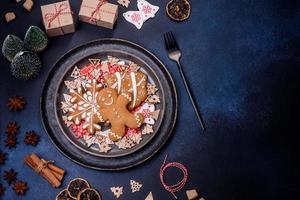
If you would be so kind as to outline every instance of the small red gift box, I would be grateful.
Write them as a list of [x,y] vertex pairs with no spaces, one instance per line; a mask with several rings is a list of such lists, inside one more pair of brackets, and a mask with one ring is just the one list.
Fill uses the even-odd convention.
[[51,4],[41,6],[41,10],[44,24],[46,32],[49,37],[67,34],[67,33],[71,33],[75,31],[75,27],[72,13],[69,1],[61,1],[63,2],[59,2]]
[[109,3],[105,0],[83,0],[80,8],[79,15],[79,20],[92,24],[108,28],[113,29],[115,21],[116,21],[118,14],[118,6],[114,4]]

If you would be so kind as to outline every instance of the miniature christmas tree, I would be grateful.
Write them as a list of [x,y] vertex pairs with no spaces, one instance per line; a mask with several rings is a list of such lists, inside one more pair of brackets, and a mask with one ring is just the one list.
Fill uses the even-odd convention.
[[48,43],[48,39],[46,35],[39,27],[35,26],[31,26],[27,31],[24,38],[25,47],[30,50],[34,52],[39,52],[43,51],[46,47]]
[[21,51],[16,55],[12,61],[11,65],[11,69],[13,76],[14,76],[21,79],[26,80],[32,79],[37,76],[40,70],[41,66],[41,62],[39,58],[35,53],[28,51]]
[[23,42],[20,38],[14,35],[8,35],[5,39],[2,46],[2,54],[10,61],[12,61],[15,56],[18,52],[26,50]]

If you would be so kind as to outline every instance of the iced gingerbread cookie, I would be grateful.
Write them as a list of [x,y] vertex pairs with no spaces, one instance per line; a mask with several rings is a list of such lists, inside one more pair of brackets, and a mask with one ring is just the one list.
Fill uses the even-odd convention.
[[96,131],[102,129],[98,122],[103,122],[103,119],[99,111],[99,106],[97,103],[96,97],[98,96],[99,92],[101,89],[102,85],[100,84],[94,79],[95,80],[89,80],[85,86],[86,90],[84,91],[82,87],[78,87],[77,89],[71,89],[70,92],[70,103],[72,104],[72,108],[69,109],[69,113],[68,118],[69,121],[73,121],[76,125],[78,125],[83,121],[84,121],[83,128],[87,130],[90,134],[94,134]]
[[117,90],[118,94],[120,94],[124,92],[126,93],[127,92],[132,93],[132,100],[128,106],[128,110],[132,110],[141,104],[147,97],[147,75],[141,72],[117,72],[107,77],[107,85],[112,88]]
[[97,102],[100,107],[100,112],[103,117],[103,121],[109,120],[112,126],[109,135],[110,140],[115,141],[113,142],[120,140],[124,136],[126,127],[133,128],[137,128],[141,126],[144,120],[144,118],[141,114],[137,113],[133,114],[128,110],[127,106],[132,100],[132,94],[128,92],[124,92],[119,95],[115,89],[109,88],[105,88],[100,91],[97,97]]

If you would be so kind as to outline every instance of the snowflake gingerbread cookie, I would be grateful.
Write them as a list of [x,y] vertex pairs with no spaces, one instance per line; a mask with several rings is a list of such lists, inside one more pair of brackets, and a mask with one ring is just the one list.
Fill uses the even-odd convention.
[[100,122],[104,122],[103,118],[100,112],[99,111],[100,108],[97,102],[96,98],[102,87],[102,85],[98,83],[94,78],[93,80],[89,80],[87,84],[85,85],[86,89],[86,91],[85,91],[80,87],[75,90],[70,90],[70,95],[71,97],[69,101],[73,106],[69,109],[69,113],[68,120],[72,121],[77,125],[81,123],[81,121],[84,121],[83,128],[86,129],[90,133],[94,135],[95,131],[102,129],[101,128],[99,124]]

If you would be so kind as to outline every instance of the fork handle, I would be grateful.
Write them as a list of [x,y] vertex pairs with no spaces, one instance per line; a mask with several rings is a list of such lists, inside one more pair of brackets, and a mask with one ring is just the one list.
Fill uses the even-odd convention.
[[180,62],[178,60],[177,63],[181,77],[184,83],[185,88],[189,96],[191,102],[196,114],[201,126],[204,131],[205,129],[205,127],[204,122],[200,114],[199,108],[198,107],[196,103],[195,102],[194,97],[187,82],[185,75]]

